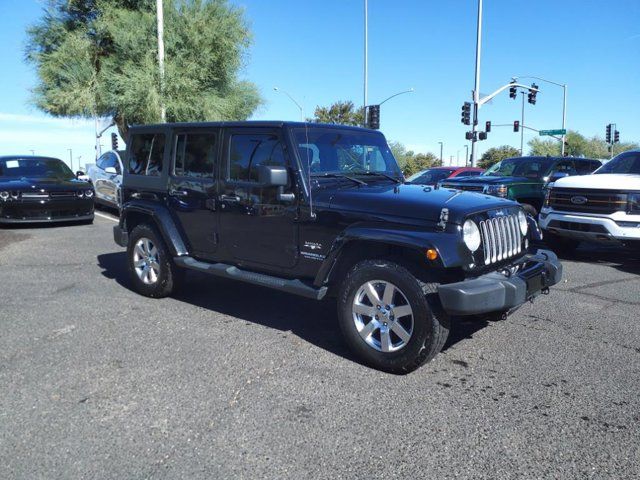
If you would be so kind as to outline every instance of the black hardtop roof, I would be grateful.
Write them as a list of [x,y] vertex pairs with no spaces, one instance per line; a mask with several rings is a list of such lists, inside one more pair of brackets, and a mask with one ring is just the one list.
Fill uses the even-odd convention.
[[3,156],[0,156],[0,160],[54,160],[63,161],[58,158],[46,156],[32,155],[7,155]]
[[261,127],[274,128],[291,127],[295,128],[314,127],[345,129],[364,132],[378,132],[377,130],[373,130],[361,127],[338,124],[330,124],[310,122],[276,121],[221,121],[217,122],[181,122],[157,124],[133,125],[130,129],[131,133],[139,129],[145,129],[184,128],[204,128],[209,127],[246,128]]
[[602,162],[601,160],[592,158],[577,157],[569,156],[521,156],[517,157],[512,157],[506,158],[510,160],[514,159],[533,160],[544,160],[549,159],[554,160],[565,160],[567,159],[572,160],[595,161]]

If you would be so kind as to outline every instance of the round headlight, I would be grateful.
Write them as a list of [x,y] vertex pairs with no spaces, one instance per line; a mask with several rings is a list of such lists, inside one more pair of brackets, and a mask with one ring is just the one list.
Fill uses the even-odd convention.
[[463,238],[464,242],[467,247],[471,252],[475,252],[480,247],[481,241],[481,237],[479,229],[477,225],[474,221],[470,220],[466,220],[463,226]]
[[17,200],[18,199],[20,195],[18,191],[12,191],[10,194],[12,199],[15,200]]
[[521,211],[518,211],[518,217],[520,230],[523,236],[526,236],[528,229],[528,222],[525,214],[523,210],[519,210]]
[[93,190],[91,189],[89,189],[85,191],[85,196],[88,198],[92,198],[94,194]]
[[76,195],[78,198],[82,198],[84,196],[84,192],[82,190],[78,190],[76,191]]
[[0,191],[0,199],[4,201],[8,200],[10,196],[10,193],[7,191]]

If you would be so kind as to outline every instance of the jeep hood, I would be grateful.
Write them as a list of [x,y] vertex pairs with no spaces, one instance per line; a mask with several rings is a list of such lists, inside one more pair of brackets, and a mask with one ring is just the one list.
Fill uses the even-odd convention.
[[541,182],[541,180],[522,177],[492,176],[486,175],[479,175],[481,176],[458,178],[454,178],[443,180],[442,183],[447,184],[459,184],[463,185],[467,184],[472,185],[497,185],[504,184],[506,185],[516,183],[530,183],[534,182],[536,183]]
[[332,210],[366,212],[376,215],[393,216],[438,222],[442,208],[449,208],[449,222],[456,223],[461,223],[465,217],[471,214],[499,208],[511,207],[516,206],[516,202],[487,195],[469,192],[462,192],[449,189],[438,189],[412,184],[394,185],[378,185],[355,187],[332,192],[329,204]]
[[592,175],[574,176],[566,177],[558,180],[554,183],[554,187],[561,188],[601,189],[614,190],[640,190],[640,175],[634,174],[590,174]]

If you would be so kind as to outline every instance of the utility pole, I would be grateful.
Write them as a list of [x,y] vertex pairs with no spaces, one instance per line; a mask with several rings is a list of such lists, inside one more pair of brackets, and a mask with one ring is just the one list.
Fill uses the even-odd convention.
[[465,155],[465,166],[469,166],[469,148],[467,144],[464,145],[464,146],[466,150]]
[[440,146],[440,163],[442,167],[443,165],[443,142],[441,141],[439,142],[438,142]]
[[69,151],[70,167],[72,171],[73,169],[73,164],[72,149],[66,149]]
[[163,0],[156,0],[157,14],[157,28],[158,60],[160,75],[160,99],[161,119],[162,123],[166,122],[166,111],[164,101],[164,78],[165,74],[164,65],[164,52],[163,29]]
[[471,146],[471,165],[475,166],[475,144],[477,140],[477,131],[479,102],[481,54],[482,24],[482,12],[483,0],[478,0],[477,29],[476,54],[475,61],[475,81],[473,95],[473,114]]
[[364,74],[363,83],[363,113],[364,115],[363,126],[367,127],[367,116],[368,94],[368,0],[364,0],[364,69],[363,76]]
[[452,166],[453,162],[453,155],[450,156],[449,166]]
[[525,92],[521,91],[522,97],[522,105],[520,130],[521,132],[521,140],[520,151],[520,155],[523,156],[523,151],[524,129],[524,123],[525,101]]

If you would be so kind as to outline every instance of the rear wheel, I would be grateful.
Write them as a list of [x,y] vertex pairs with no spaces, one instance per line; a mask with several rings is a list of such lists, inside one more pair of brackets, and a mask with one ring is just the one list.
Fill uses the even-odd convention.
[[168,250],[161,237],[151,225],[142,224],[135,227],[130,234],[127,254],[130,277],[137,292],[148,297],[159,298],[170,295],[180,282],[183,273],[174,263]]
[[347,343],[358,357],[372,367],[392,373],[408,373],[434,357],[442,348],[449,333],[449,319],[442,309],[436,293],[428,290],[428,286],[415,278],[407,269],[396,263],[386,260],[365,260],[355,265],[347,275],[340,287],[338,299],[338,314],[340,326]]

